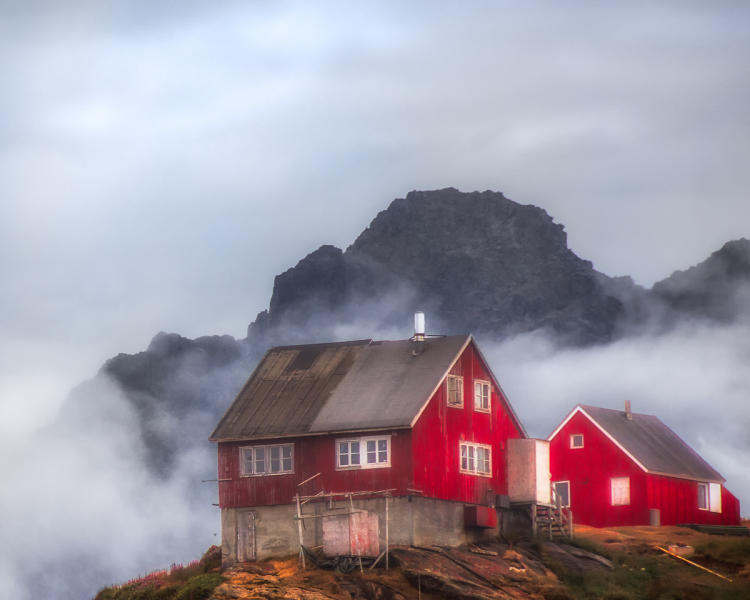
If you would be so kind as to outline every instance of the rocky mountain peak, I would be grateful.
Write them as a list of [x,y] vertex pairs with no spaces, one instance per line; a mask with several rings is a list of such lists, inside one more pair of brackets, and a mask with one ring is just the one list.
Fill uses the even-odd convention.
[[577,344],[610,340],[623,307],[618,299],[604,290],[602,275],[594,271],[591,263],[576,256],[567,246],[565,230],[542,209],[512,201],[497,191],[463,193],[453,188],[430,191],[414,191],[394,201],[382,211],[345,251],[325,245],[276,278],[270,309],[251,326],[249,335],[272,332],[282,324],[297,333],[312,329],[317,333],[330,332],[366,317],[371,331],[408,322],[408,315],[418,307],[429,311],[431,323],[442,333],[483,332],[499,337],[542,328],[557,336]]

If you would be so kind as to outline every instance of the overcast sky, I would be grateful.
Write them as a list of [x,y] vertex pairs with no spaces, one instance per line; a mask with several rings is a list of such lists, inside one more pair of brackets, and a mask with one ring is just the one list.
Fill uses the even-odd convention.
[[[0,253],[3,399],[19,393],[42,398],[58,385],[78,380],[115,352],[141,350],[159,329],[195,336],[221,332],[243,337],[246,324],[269,303],[273,277],[324,242],[346,247],[389,201],[414,189],[500,190],[516,201],[541,206],[566,227],[572,249],[609,275],[629,274],[644,286],[699,261],[729,239],[750,235],[749,170],[750,142],[750,6],[745,2],[643,2],[614,7],[595,2],[506,3],[501,2],[441,3],[53,2],[1,2],[0,7]],[[35,358],[44,365],[33,386],[8,379]]]
[[[268,307],[274,276],[325,242],[345,248],[388,202],[414,189],[498,190],[518,202],[539,205],[566,227],[571,248],[607,275],[630,275],[644,286],[703,260],[727,240],[750,235],[750,68],[750,2],[369,2],[50,2],[0,2],[0,449],[50,419],[69,387],[92,375],[109,355],[142,350],[160,329],[195,336],[225,332],[241,338],[258,311]],[[566,370],[564,355],[545,372]]]

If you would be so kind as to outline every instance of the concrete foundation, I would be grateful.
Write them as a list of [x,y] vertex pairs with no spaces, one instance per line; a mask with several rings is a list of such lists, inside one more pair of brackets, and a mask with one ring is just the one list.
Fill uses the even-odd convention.
[[[356,510],[366,510],[378,516],[379,551],[385,550],[387,530],[390,545],[434,545],[454,546],[496,538],[504,527],[514,531],[522,526],[523,516],[516,515],[512,509],[498,509],[498,525],[493,528],[465,527],[464,503],[413,496],[388,498],[388,523],[386,528],[386,498],[355,499],[353,503]],[[235,509],[231,508],[222,509],[222,563],[226,565],[245,560],[261,560],[298,553],[299,539],[295,504]],[[308,547],[324,546],[323,516],[345,515],[352,509],[348,499],[331,503],[327,501],[310,502],[302,506],[303,544]],[[241,513],[253,512],[251,519]],[[251,552],[246,548],[252,543],[253,547]],[[245,531],[247,527],[254,528],[252,532]]]

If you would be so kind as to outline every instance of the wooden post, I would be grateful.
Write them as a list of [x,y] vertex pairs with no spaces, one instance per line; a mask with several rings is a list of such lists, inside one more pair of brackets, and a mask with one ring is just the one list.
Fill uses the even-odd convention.
[[385,552],[385,559],[386,571],[390,570],[389,569],[389,504],[390,492],[386,494],[385,499],[385,541],[386,545]]
[[299,539],[300,549],[299,551],[303,570],[306,568],[306,564],[303,547],[303,541],[302,518],[301,512],[300,497],[298,492],[295,497],[296,498],[297,516],[297,523]]
[[532,531],[532,535],[536,537],[537,531],[537,515],[536,504],[532,502],[530,506]]

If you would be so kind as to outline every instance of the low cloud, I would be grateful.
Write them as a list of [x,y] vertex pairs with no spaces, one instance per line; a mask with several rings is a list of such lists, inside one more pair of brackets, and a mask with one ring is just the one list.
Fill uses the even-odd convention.
[[71,408],[54,425],[35,431],[20,443],[2,449],[3,492],[0,496],[0,510],[7,516],[0,532],[0,570],[8,596],[22,600],[34,598],[79,599],[93,596],[104,585],[125,580],[175,562],[186,562],[200,556],[210,544],[217,542],[219,529],[218,509],[211,504],[216,501],[215,484],[200,483],[215,472],[215,454],[206,442],[184,451],[167,479],[156,478],[145,466],[144,451],[134,411],[114,384],[101,375],[76,390],[87,401]]
[[750,323],[717,326],[704,323],[687,323],[667,332],[649,333],[627,337],[607,345],[579,349],[559,348],[539,333],[524,335],[499,344],[482,344],[489,362],[530,436],[546,438],[577,403],[612,408],[623,408],[625,400],[630,400],[634,411],[658,416],[721,473],[727,480],[727,487],[740,498],[743,514],[750,514],[750,405],[750,371]]

